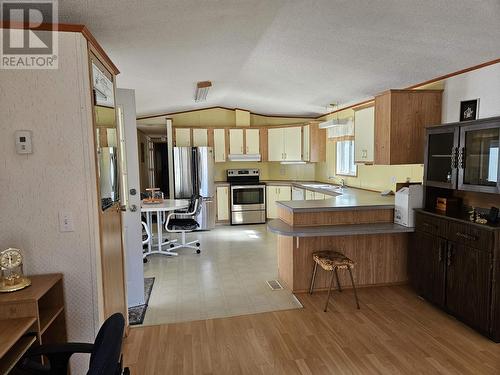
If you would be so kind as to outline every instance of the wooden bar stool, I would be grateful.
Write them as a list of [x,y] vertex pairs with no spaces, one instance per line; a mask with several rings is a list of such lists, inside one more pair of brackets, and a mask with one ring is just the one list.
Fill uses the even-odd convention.
[[356,263],[343,254],[335,251],[321,251],[313,253],[314,266],[313,268],[310,288],[309,293],[312,294],[313,292],[318,263],[325,271],[328,271],[332,273],[326,302],[324,310],[326,313],[328,305],[334,278],[336,278],[339,291],[342,291],[337,271],[339,269],[348,269],[356,301],[357,309],[360,309],[358,298],[352,273],[352,269]]

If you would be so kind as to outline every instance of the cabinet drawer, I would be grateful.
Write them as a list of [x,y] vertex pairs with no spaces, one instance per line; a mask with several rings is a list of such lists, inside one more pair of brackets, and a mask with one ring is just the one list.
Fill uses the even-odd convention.
[[415,216],[415,226],[416,230],[443,237],[446,237],[447,233],[448,221],[433,216],[427,215],[417,212]]
[[479,228],[476,226],[466,223],[450,222],[448,225],[448,235],[446,236],[449,240],[469,246],[479,250],[490,251],[492,247],[494,239],[493,236],[493,232],[488,230]]

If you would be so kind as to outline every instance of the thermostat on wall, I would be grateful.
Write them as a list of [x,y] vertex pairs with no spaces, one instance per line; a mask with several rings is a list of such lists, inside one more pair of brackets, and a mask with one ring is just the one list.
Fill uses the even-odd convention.
[[15,132],[15,136],[16,140],[15,139],[16,147],[16,152],[19,154],[30,154],[33,152],[32,149],[32,132],[28,130],[20,130]]

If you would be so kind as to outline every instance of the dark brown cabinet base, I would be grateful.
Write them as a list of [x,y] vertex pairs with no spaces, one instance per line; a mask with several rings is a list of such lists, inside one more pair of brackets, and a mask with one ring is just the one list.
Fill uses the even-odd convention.
[[499,243],[498,238],[498,230],[494,228],[481,228],[473,224],[429,213],[419,210],[416,214],[416,231],[413,238],[411,251],[408,255],[408,269],[411,284],[419,295],[441,308],[495,341],[500,343],[500,292],[496,283],[500,281],[500,267],[497,260]]

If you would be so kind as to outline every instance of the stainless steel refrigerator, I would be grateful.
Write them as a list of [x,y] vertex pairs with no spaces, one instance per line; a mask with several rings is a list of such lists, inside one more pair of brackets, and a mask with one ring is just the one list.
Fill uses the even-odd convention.
[[215,193],[214,174],[214,156],[212,147],[174,147],[173,151],[174,197],[177,199],[188,199],[198,193],[202,198],[201,210],[196,220],[199,224],[201,230],[209,230],[215,228],[215,220],[216,210],[214,197]]

